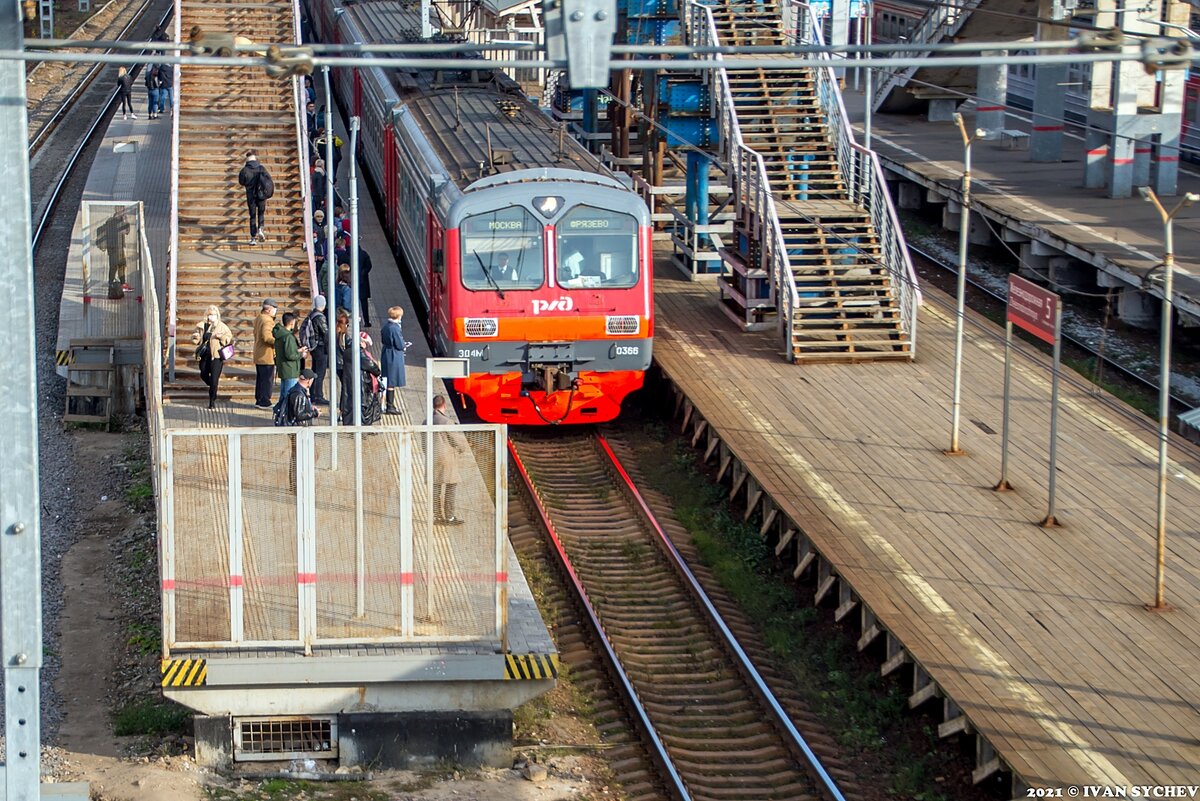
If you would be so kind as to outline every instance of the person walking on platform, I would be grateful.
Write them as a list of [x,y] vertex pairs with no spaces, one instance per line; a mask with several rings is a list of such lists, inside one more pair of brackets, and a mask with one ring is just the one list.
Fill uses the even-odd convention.
[[198,323],[192,337],[193,343],[197,345],[197,356],[201,378],[208,387],[208,409],[214,409],[221,375],[226,358],[232,356],[233,333],[221,319],[220,312],[217,306],[211,305],[207,308],[205,319]]
[[309,394],[316,378],[313,370],[305,369],[300,372],[296,382],[286,397],[281,399],[281,403],[285,404],[285,419],[288,426],[310,427],[319,415],[321,410],[315,408]]
[[239,184],[245,188],[249,216],[250,238],[249,245],[259,241],[265,241],[266,235],[263,226],[265,214],[266,202],[274,193],[274,184],[267,170],[258,161],[254,150],[246,153],[246,162],[238,176]]
[[364,327],[368,328],[372,327],[369,310],[369,301],[371,297],[370,274],[373,265],[368,253],[358,246],[358,293],[362,318]]
[[401,323],[404,308],[394,305],[387,310],[388,320],[383,326],[381,333],[381,366],[386,398],[384,414],[400,414],[400,389],[406,385],[405,364],[405,352],[410,345],[403,338]]
[[339,309],[344,309],[349,313],[352,309],[352,297],[350,283],[350,270],[348,265],[342,264],[339,268],[337,280],[337,284],[335,288],[335,300],[336,304]]
[[299,339],[301,345],[308,348],[311,360],[311,368],[316,380],[311,395],[313,403],[319,405],[327,405],[329,401],[324,398],[324,383],[329,361],[329,333],[326,312],[327,301],[323,295],[316,295],[313,300],[313,309],[305,319],[301,326]]
[[117,90],[118,98],[123,119],[128,119],[131,115],[136,121],[137,117],[134,112],[132,102],[132,79],[125,67],[119,67],[118,71],[117,86]]
[[275,339],[273,332],[277,307],[274,300],[265,299],[254,325],[254,343],[253,356],[256,369],[255,406],[261,409],[272,408],[271,396],[275,378]]
[[[468,447],[464,438],[460,432],[449,432],[436,436],[434,443],[433,501],[434,505],[434,520],[435,524],[460,525],[465,521],[455,515],[456,495],[456,487],[460,480],[459,455],[465,453]],[[439,394],[433,400],[433,412],[432,425],[454,425],[454,421],[446,414],[447,398]]]
[[158,72],[159,90],[159,113],[165,112],[171,112],[173,109],[173,78],[174,66],[169,64],[159,65]]
[[293,312],[285,312],[273,330],[275,354],[275,366],[280,382],[280,397],[275,408],[284,405],[288,394],[297,383],[301,369],[302,361],[307,354],[307,349],[299,345],[295,332],[297,327],[297,315]]
[[312,173],[311,188],[311,193],[312,201],[314,206],[319,206],[318,211],[322,211],[327,198],[327,177],[325,167],[325,163],[323,159],[318,158],[315,163]]
[[159,69],[158,65],[152,64],[148,64],[143,67],[144,73],[144,81],[147,92],[148,104],[148,115],[149,119],[156,119],[160,108],[160,90]]

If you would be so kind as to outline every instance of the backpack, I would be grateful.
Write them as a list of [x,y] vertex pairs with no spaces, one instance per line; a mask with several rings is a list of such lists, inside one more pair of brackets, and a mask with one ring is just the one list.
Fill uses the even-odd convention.
[[290,404],[287,398],[283,398],[278,406],[274,410],[273,424],[277,427],[292,426],[293,422],[290,418]]
[[274,196],[275,188],[271,176],[264,169],[260,175],[257,183],[256,196],[259,201],[264,201]]
[[324,345],[323,341],[317,342],[314,337],[315,327],[313,323],[314,316],[323,312],[312,311],[305,319],[301,325],[298,336],[299,344],[306,347],[311,351]]

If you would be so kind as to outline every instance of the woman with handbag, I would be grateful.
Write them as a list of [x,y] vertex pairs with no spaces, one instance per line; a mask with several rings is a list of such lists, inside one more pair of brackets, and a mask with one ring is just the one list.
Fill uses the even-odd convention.
[[225,362],[233,357],[233,335],[229,327],[221,321],[220,313],[217,306],[211,305],[207,308],[205,319],[198,323],[192,337],[192,342],[198,346],[196,356],[198,360],[201,378],[209,389],[208,409],[214,409],[221,374]]

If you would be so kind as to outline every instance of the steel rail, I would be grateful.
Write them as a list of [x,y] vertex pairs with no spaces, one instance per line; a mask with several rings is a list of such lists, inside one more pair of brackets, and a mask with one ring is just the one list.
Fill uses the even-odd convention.
[[[59,106],[51,117],[35,135],[31,141],[28,149],[30,158],[34,156],[49,135],[57,126],[61,120],[74,105],[79,96],[91,85],[103,69],[102,65],[97,63],[88,70],[81,82],[77,84]],[[117,40],[123,40],[134,26],[140,22],[153,0],[144,0],[142,6],[135,15],[117,35]]]
[[509,437],[508,444],[509,453],[536,508],[540,520],[553,544],[558,559],[593,629],[596,633],[605,657],[618,683],[627,703],[637,718],[646,737],[650,740],[653,758],[669,780],[676,798],[682,801],[691,801],[691,796],[672,760],[668,754],[617,655],[607,635],[596,611],[564,548],[548,512],[536,489],[513,440]]
[[[91,143],[102,125],[107,126],[107,120],[117,104],[117,93],[114,91],[108,101],[104,104],[100,113],[96,115],[86,133],[72,153],[50,194],[44,210],[34,229],[32,240],[32,252],[36,254],[43,234],[53,213],[56,208],[66,185],[83,153]],[[174,11],[170,7],[159,22],[160,26],[166,23]],[[140,65],[133,70],[133,77],[140,73]]]
[[[1125,379],[1156,393],[1159,385],[1109,357],[1102,354],[1084,342],[1064,334],[1063,338],[1066,343],[1103,363],[1106,369],[1111,368]],[[910,244],[909,249],[913,254],[946,272],[957,274],[958,268],[919,248]],[[1002,294],[981,283],[970,278],[968,273],[967,283],[975,289],[984,293],[996,302],[1007,304],[1007,298]],[[1094,392],[1098,385],[1080,377],[1073,370],[1063,374],[1067,381],[1078,389]],[[1140,422],[1151,423],[1150,419],[1120,403],[1108,398],[1102,398],[1109,406]],[[1193,404],[1172,394],[1170,399],[1173,406],[1181,412],[1194,408]],[[1032,346],[1024,343],[1018,343],[1016,349],[1028,357],[1041,352]],[[998,342],[1003,343],[1003,334],[997,331],[988,331],[988,335]],[[925,295],[926,299],[932,299],[934,303],[944,308],[950,308],[949,304],[941,302],[936,296]]]
[[641,513],[644,521],[655,532],[666,555],[701,606],[709,621],[720,633],[727,649],[733,653],[744,676],[750,680],[761,700],[767,704],[776,719],[776,723],[787,732],[795,748],[803,754],[808,768],[819,782],[827,795],[835,801],[846,801],[841,792],[805,739],[796,728],[706,593],[658,521],[604,436],[596,433],[597,442],[622,481],[625,489]]

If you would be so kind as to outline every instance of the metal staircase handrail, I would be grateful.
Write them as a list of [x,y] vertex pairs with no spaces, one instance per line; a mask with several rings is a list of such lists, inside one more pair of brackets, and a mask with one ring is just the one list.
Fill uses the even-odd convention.
[[[746,146],[742,137],[727,73],[723,68],[709,71],[713,94],[719,110],[720,142],[730,169],[736,203],[750,207],[760,225],[760,242],[763,264],[771,277],[771,300],[775,304],[780,325],[790,338],[794,311],[799,302],[798,290],[788,264],[786,246],[763,158],[758,152]],[[715,47],[720,43],[711,7],[689,0],[687,17],[689,43],[695,46]],[[724,61],[723,54],[717,54],[716,59]]]
[[[182,104],[183,87],[181,81],[181,65],[177,64],[173,66],[173,84],[175,95],[172,111],[172,127],[170,177],[171,203],[170,212],[170,245],[168,268],[167,332],[169,381],[174,381],[176,362],[177,292],[179,237],[179,222],[180,108]],[[182,0],[174,0],[174,29],[176,42],[181,42]]]
[[[305,251],[307,255],[310,279],[310,290],[313,297],[321,293],[316,270],[313,238],[311,184],[308,173],[310,163],[309,142],[310,133],[307,129],[306,105],[304,98],[303,77],[298,75],[292,77],[295,126],[297,134],[297,150],[302,155],[299,167],[304,219],[303,224]],[[299,0],[292,0],[293,26],[295,43],[298,47],[303,44],[300,24],[301,16]]]
[[[921,300],[917,278],[877,154],[856,142],[834,71],[833,59],[827,52],[820,56],[828,65],[813,70],[817,83],[818,102],[825,113],[825,121],[833,139],[839,170],[853,202],[868,212],[880,246],[880,262],[889,274],[892,289],[900,305],[902,318],[902,331],[908,334],[911,354],[915,356],[916,346],[917,313]],[[801,44],[824,45],[821,25],[810,5],[799,6],[808,19],[807,27],[799,25]]]
[[[922,18],[909,40],[913,43],[934,43],[955,34],[979,5],[982,0],[965,0],[961,5],[936,3],[932,6]],[[919,63],[911,66],[900,68],[887,73],[886,79],[879,82],[872,97],[865,99],[876,109],[893,89],[906,83],[920,68]],[[930,55],[930,51],[909,53],[905,55],[918,59]]]

